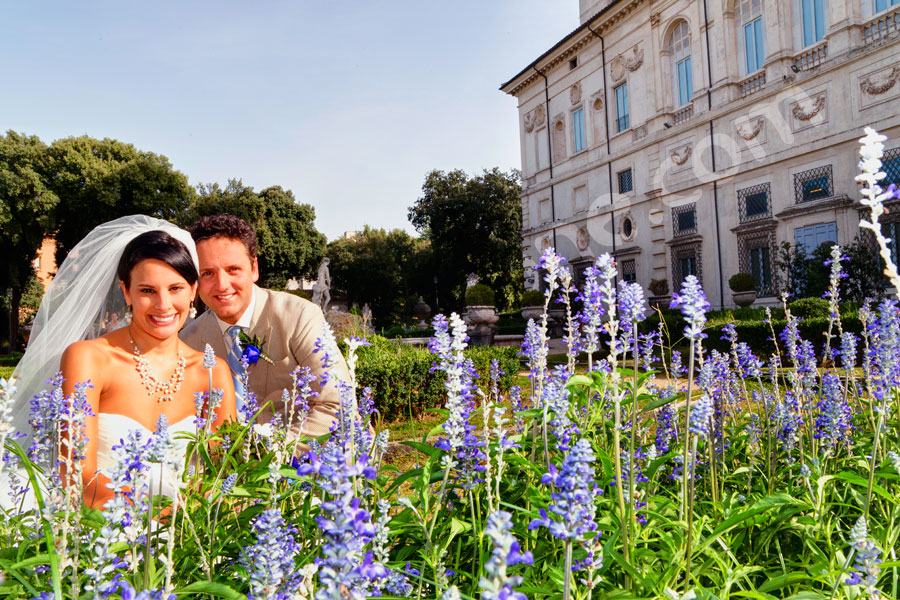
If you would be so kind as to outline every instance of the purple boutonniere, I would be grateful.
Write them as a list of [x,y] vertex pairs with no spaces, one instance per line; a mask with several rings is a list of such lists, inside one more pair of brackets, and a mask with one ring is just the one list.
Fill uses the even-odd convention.
[[270,364],[275,364],[263,350],[266,339],[261,340],[256,336],[250,336],[245,332],[241,331],[239,335],[239,339],[241,343],[242,351],[242,357],[247,360],[248,365],[254,365],[261,358]]

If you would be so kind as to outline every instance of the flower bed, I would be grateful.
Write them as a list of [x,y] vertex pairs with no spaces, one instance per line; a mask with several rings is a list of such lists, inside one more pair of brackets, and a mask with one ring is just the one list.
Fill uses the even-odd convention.
[[[435,445],[407,441],[425,460],[403,474],[381,463],[388,438],[365,427],[373,411],[371,396],[347,386],[332,439],[293,459],[296,447],[278,424],[232,424],[212,434],[201,429],[188,451],[196,458],[174,500],[146,495],[145,473],[169,459],[164,426],[149,443],[129,435],[117,448],[121,458],[112,485],[117,494],[104,513],[83,508],[76,483],[63,488],[52,451],[62,422],[74,449],[81,448],[83,409],[78,393],[67,403],[53,392],[41,398],[36,415],[60,414],[61,422],[36,418],[36,441],[27,458],[14,444],[7,447],[28,467],[32,480],[47,479],[39,511],[11,509],[0,519],[0,598],[171,598],[359,598],[374,596],[445,598],[725,598],[790,599],[899,597],[900,577],[895,551],[900,521],[900,310],[895,299],[861,306],[859,334],[848,330],[837,308],[842,256],[835,246],[831,263],[830,315],[815,336],[825,339],[818,351],[788,306],[782,326],[770,320],[774,353],[760,357],[727,326],[722,351],[708,348],[705,295],[691,276],[672,301],[681,314],[686,353],[671,352],[662,336],[639,334],[646,308],[639,285],[615,282],[613,259],[605,254],[585,274],[582,313],[568,315],[568,344],[587,353],[588,374],[575,374],[573,358],[553,368],[547,366],[547,316],[528,325],[524,350],[531,376],[530,389],[501,392],[499,362],[491,363],[486,377],[476,381],[465,352],[465,327],[457,315],[435,318],[431,359],[442,376],[446,417]],[[546,273],[548,296],[571,287],[572,275],[558,255],[549,250],[538,265]],[[875,228],[883,194],[875,189],[873,151],[865,148],[863,169]],[[900,283],[884,238],[879,238],[890,276]],[[0,418],[11,391],[6,381],[0,389]],[[348,364],[361,351],[359,341],[350,340]],[[303,408],[302,385],[293,399]],[[324,332],[326,352],[336,352]]]

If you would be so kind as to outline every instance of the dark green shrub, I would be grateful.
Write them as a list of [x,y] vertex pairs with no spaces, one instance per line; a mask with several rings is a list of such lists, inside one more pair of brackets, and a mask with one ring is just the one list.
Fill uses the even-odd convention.
[[545,302],[545,297],[543,293],[538,290],[527,290],[522,296],[521,306],[524,307],[543,306]]
[[736,273],[730,277],[728,283],[730,289],[734,292],[742,292],[754,290],[756,287],[756,282],[753,276],[748,273]]
[[[392,421],[421,415],[426,409],[442,407],[445,397],[443,373],[431,370],[435,359],[427,348],[397,343],[377,335],[368,339],[372,345],[358,349],[359,358],[356,369],[357,382],[362,387],[371,387],[376,408],[385,420]],[[501,379],[501,390],[507,390],[518,373],[519,367],[516,348],[506,347],[476,347],[466,349],[465,355],[472,359],[482,381],[483,390],[487,388],[490,360],[496,358],[505,374]]]
[[485,284],[478,283],[467,288],[465,294],[465,298],[466,306],[493,306],[495,301],[494,291],[490,287]]
[[311,300],[312,296],[312,290],[285,290],[291,294],[303,298],[307,300]]
[[810,297],[795,300],[787,305],[793,315],[802,319],[827,319],[830,314],[829,302],[825,298]]

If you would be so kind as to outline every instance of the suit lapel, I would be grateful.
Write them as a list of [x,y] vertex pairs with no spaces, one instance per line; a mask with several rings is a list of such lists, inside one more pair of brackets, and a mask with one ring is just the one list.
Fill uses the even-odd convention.
[[228,349],[225,344],[222,333],[220,329],[216,318],[210,308],[200,318],[204,320],[201,324],[201,335],[200,339],[208,342],[212,347],[217,357],[225,360],[228,354]]

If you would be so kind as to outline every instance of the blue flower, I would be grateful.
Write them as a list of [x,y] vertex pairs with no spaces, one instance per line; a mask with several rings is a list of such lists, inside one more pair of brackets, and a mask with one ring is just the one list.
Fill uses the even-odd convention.
[[583,540],[586,533],[596,530],[594,496],[602,492],[595,483],[593,465],[594,455],[590,442],[583,438],[578,440],[570,452],[565,457],[561,468],[558,472],[553,464],[549,472],[542,477],[542,484],[552,483],[557,491],[551,494],[553,502],[549,508],[550,512],[557,516],[559,520],[552,519],[544,509],[540,509],[541,518],[532,520],[528,529],[534,529],[540,526],[547,527],[552,535],[560,539]]
[[289,600],[298,589],[302,580],[302,573],[295,567],[295,557],[300,548],[295,542],[296,528],[285,522],[279,510],[272,508],[261,513],[254,521],[252,527],[256,541],[254,545],[242,548],[237,562],[245,568],[248,574],[250,586],[249,600]]
[[216,361],[215,354],[213,348],[210,344],[206,344],[204,351],[203,368],[207,369],[211,369],[215,367]]
[[670,304],[670,308],[680,308],[688,325],[684,331],[686,337],[690,340],[698,340],[704,338],[703,329],[706,323],[706,312],[711,307],[696,276],[689,275],[683,280],[681,294],[673,293],[673,298]]
[[881,551],[876,544],[868,539],[867,526],[864,516],[860,518],[852,529],[850,535],[852,547],[854,551],[854,563],[849,576],[845,581],[846,585],[863,585],[868,597],[877,597],[881,593],[876,587],[880,574],[880,566],[882,561],[880,557]]
[[242,355],[249,365],[255,364],[259,359],[261,353],[259,348],[252,344],[247,344],[242,351]]
[[492,542],[493,546],[491,557],[484,566],[485,575],[481,576],[479,580],[479,587],[482,591],[481,598],[485,600],[528,600],[524,594],[514,591],[514,587],[521,584],[523,578],[519,576],[509,576],[506,568],[519,564],[533,564],[533,557],[531,551],[521,552],[519,543],[511,533],[512,527],[511,514],[505,511],[495,511],[488,516],[485,532]]

